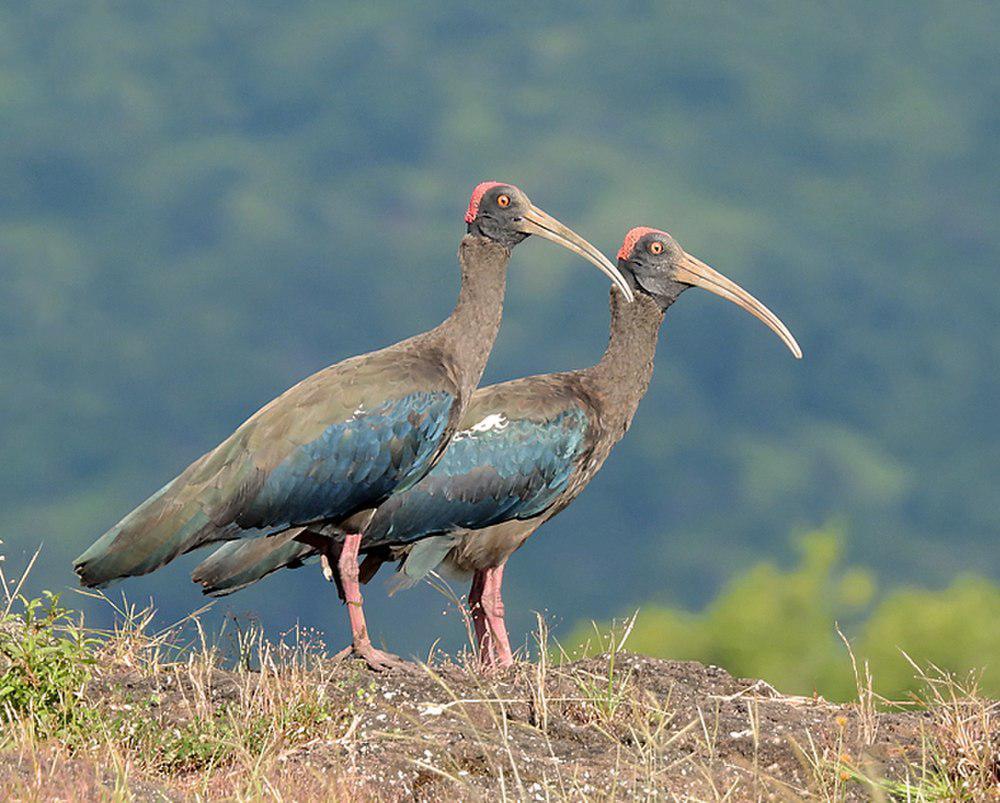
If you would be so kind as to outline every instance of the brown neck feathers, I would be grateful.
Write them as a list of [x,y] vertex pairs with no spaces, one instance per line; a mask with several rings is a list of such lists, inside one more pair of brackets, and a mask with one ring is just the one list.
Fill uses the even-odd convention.
[[659,331],[664,318],[664,312],[656,301],[645,293],[637,293],[635,301],[629,304],[614,287],[611,292],[611,320],[609,344],[600,362],[585,372],[591,392],[596,395],[604,411],[602,418],[619,437],[629,425],[639,403],[646,392],[652,376]]
[[442,349],[451,354],[460,373],[460,383],[468,394],[478,385],[499,329],[502,315],[507,269],[510,253],[506,247],[487,238],[474,235],[466,235],[462,240],[458,253],[461,270],[461,288],[458,301],[452,313],[433,333]]

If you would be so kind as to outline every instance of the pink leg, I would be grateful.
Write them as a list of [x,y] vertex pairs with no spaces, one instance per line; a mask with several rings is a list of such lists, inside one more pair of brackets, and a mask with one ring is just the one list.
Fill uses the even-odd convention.
[[373,647],[368,634],[363,608],[363,600],[360,589],[359,579],[358,554],[362,534],[351,534],[346,537],[339,555],[336,560],[337,572],[349,616],[352,634],[352,646],[338,653],[337,659],[354,654],[364,659],[370,668],[379,671],[402,663],[398,657]]
[[482,606],[482,595],[484,583],[484,572],[478,571],[474,574],[468,600],[481,661],[486,661],[487,637],[487,625],[485,612]]
[[476,573],[470,593],[470,604],[480,646],[480,658],[484,664],[502,668],[513,666],[513,657],[504,620],[504,608],[501,591],[504,564]]

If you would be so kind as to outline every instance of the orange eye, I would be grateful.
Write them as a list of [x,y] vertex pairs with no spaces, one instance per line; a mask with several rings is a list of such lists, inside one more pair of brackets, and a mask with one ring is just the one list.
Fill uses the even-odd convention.
[[506,208],[510,206],[511,200],[510,196],[506,194],[502,194],[497,197],[496,202],[498,206],[502,208]]
[[658,255],[662,253],[664,249],[663,243],[658,241],[654,241],[649,244],[648,249],[649,253],[654,255]]

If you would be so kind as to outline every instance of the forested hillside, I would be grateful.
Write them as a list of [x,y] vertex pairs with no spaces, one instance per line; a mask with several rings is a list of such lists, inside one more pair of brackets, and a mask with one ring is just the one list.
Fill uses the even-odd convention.
[[[999,7],[991,4],[637,4],[597,10],[391,3],[9,3],[0,12],[0,533],[11,563],[45,544],[31,582],[52,589],[73,584],[69,561],[99,533],[277,393],[325,364],[428,328],[448,313],[457,289],[456,250],[469,191],[479,179],[506,179],[613,255],[629,226],[666,227],[690,251],[749,288],[782,316],[804,347],[798,363],[764,327],[709,294],[691,291],[669,312],[653,384],[628,436],[586,493],[512,559],[507,606],[520,633],[536,608],[563,624],[620,613],[646,602],[695,606],[711,598],[731,576],[763,558],[790,563],[789,532],[836,520],[849,561],[874,568],[886,589],[906,583],[938,588],[965,570],[1000,579],[999,327],[1000,75],[995,54]],[[607,287],[597,274],[547,243],[529,242],[513,257],[507,315],[486,380],[585,365],[598,357],[607,336]],[[333,591],[308,569],[273,578],[225,605],[282,628],[294,622],[339,628]],[[399,650],[425,650],[438,631],[461,636],[431,590],[418,590],[408,605],[372,589],[374,627]],[[188,565],[125,586],[131,596],[154,596],[167,618],[181,616],[202,600],[185,578]]]

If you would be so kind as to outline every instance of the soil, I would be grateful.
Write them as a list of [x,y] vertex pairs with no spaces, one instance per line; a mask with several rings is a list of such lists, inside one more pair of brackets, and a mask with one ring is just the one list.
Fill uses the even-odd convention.
[[[495,678],[449,663],[426,667],[414,665],[373,675],[356,662],[340,663],[325,673],[327,686],[345,715],[327,734],[281,751],[269,782],[284,799],[340,798],[384,800],[601,799],[709,800],[888,799],[862,778],[903,781],[927,760],[927,739],[934,717],[927,710],[866,715],[857,705],[834,705],[822,699],[784,696],[762,680],[735,678],[719,667],[619,653],[612,671],[608,655],[544,669],[526,663]],[[151,677],[128,671],[102,675],[85,692],[93,704],[121,710],[138,700],[156,699],[166,728],[189,721],[192,690],[176,672]],[[128,778],[128,795],[141,800],[190,799],[197,778],[153,777]],[[115,772],[61,756],[63,771],[79,774],[80,799],[114,794]],[[0,756],[0,777],[28,782],[45,774],[50,759],[45,754]],[[233,704],[247,676],[215,669],[208,685],[211,706]],[[199,798],[219,799],[231,796],[218,772],[209,785],[198,788]]]

